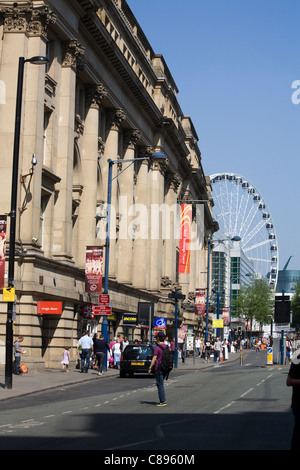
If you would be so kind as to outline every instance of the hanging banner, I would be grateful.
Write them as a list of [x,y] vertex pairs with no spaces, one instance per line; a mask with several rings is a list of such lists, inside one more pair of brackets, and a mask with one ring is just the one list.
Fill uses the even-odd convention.
[[227,326],[229,325],[229,308],[223,308],[222,311],[222,317],[224,321],[224,325]]
[[182,204],[181,207],[180,232],[179,260],[179,273],[190,273],[190,246],[191,236],[192,214],[192,204]]
[[4,286],[5,270],[5,257],[6,241],[7,221],[7,216],[1,215],[0,218],[0,286],[1,290]]
[[205,316],[206,312],[206,293],[205,289],[196,289],[195,302],[196,314],[200,316]]
[[103,247],[95,246],[87,246],[86,249],[86,255],[85,278],[85,293],[94,293],[100,294],[102,291],[103,264]]

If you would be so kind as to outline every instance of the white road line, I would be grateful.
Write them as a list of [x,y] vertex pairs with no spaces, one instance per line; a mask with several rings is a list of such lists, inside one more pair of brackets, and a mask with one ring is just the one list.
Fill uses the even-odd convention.
[[225,409],[229,407],[236,402],[234,401],[232,401],[232,402],[226,405],[218,410],[214,412],[214,414],[218,414],[219,413]]
[[240,396],[240,398],[241,398],[248,394],[249,393],[255,389],[252,388],[250,389]]

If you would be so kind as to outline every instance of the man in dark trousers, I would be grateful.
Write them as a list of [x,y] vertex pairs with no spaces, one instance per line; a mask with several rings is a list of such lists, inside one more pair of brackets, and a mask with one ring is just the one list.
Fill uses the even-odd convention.
[[98,367],[98,376],[102,375],[103,371],[103,366],[106,355],[106,349],[109,353],[110,349],[108,343],[105,341],[104,336],[105,335],[101,334],[99,340],[96,334],[93,340],[94,344],[94,353],[96,356]]
[[159,332],[156,336],[157,345],[155,346],[154,353],[148,373],[151,374],[152,367],[155,365],[155,376],[157,388],[158,390],[159,402],[156,406],[167,406],[165,395],[164,384],[164,373],[158,369],[161,362],[163,352],[161,348],[165,348],[167,346],[164,343],[165,336],[163,332]]
[[298,349],[293,355],[292,361],[286,382],[287,386],[291,386],[293,387],[291,408],[293,412],[294,418],[294,427],[291,445],[291,450],[300,450],[300,349]]

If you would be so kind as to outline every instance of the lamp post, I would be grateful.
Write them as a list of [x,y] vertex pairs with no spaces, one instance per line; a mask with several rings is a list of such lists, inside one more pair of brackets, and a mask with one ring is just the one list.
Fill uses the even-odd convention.
[[210,277],[210,261],[211,243],[222,243],[225,241],[232,241],[237,242],[241,240],[242,239],[238,236],[233,236],[235,237],[218,240],[214,240],[208,239],[208,251],[207,272],[207,286],[206,307],[206,324],[205,337],[205,341],[207,341],[208,335],[208,325],[209,305],[209,297]]
[[[26,60],[24,57],[19,57],[17,89],[16,106],[15,120],[14,141],[11,194],[10,225],[8,276],[8,289],[12,289],[15,283],[14,278],[15,246],[16,224],[16,211],[17,199],[18,177],[19,152],[20,144],[20,130],[23,88],[24,66],[26,62],[37,65],[45,64],[50,61],[47,57],[41,56],[36,56]],[[6,334],[6,352],[5,375],[5,388],[12,389],[12,373],[13,351],[13,314],[14,300],[9,302],[8,301],[7,311]]]
[[[149,157],[145,157],[130,159],[122,159],[114,160],[108,159],[109,168],[108,171],[108,187],[107,198],[106,233],[105,256],[104,288],[104,294],[108,294],[108,287],[109,267],[110,245],[110,236],[111,214],[112,185],[113,180],[119,176],[122,173],[130,166],[137,161],[142,160],[152,160],[156,162],[163,162],[166,160],[166,156],[160,152],[156,152]],[[122,170],[113,178],[112,174],[113,172],[113,165],[119,163],[130,163],[127,167]],[[105,315],[102,324],[102,333],[104,336],[105,341],[108,341],[108,321]],[[106,361],[104,361],[105,365],[106,368]]]

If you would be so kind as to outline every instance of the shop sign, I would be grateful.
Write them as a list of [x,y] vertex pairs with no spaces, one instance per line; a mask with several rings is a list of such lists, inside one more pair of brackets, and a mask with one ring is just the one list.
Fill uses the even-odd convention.
[[38,301],[37,304],[37,313],[40,314],[62,315],[62,302],[56,301]]
[[129,313],[127,314],[123,314],[123,325],[136,325],[137,323],[137,315]]

